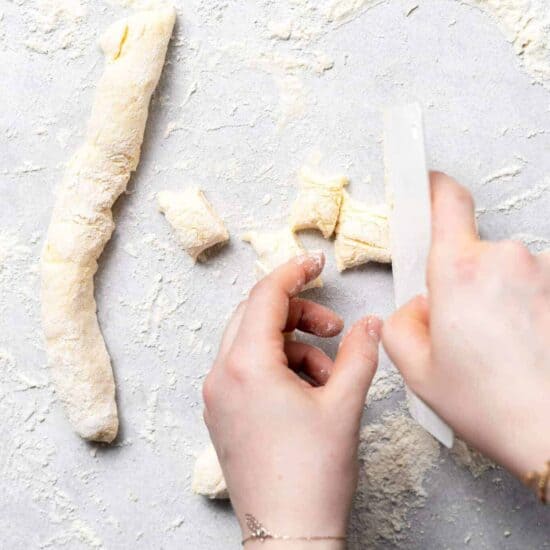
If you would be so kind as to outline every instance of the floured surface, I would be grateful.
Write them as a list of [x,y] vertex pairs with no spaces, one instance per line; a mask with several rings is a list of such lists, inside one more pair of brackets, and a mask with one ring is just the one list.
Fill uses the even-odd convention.
[[[383,201],[382,108],[389,103],[419,100],[425,108],[429,164],[452,173],[475,191],[482,234],[492,238],[521,237],[534,251],[549,247],[550,96],[540,72],[526,72],[527,62],[501,32],[505,21],[483,11],[489,7],[523,5],[519,0],[485,2],[481,11],[456,0],[391,1],[293,0],[252,3],[193,0],[177,6],[179,17],[159,88],[153,100],[139,170],[115,208],[116,231],[102,258],[96,282],[100,322],[113,360],[121,418],[121,435],[112,449],[88,445],[72,434],[49,382],[39,320],[37,263],[53,202],[53,188],[81,137],[102,63],[95,45],[98,32],[133,6],[151,5],[154,1],[0,0],[0,62],[3,68],[3,100],[0,109],[2,215],[0,219],[0,413],[4,421],[0,466],[4,489],[0,498],[0,531],[8,548],[239,548],[238,528],[229,508],[199,499],[190,492],[194,459],[208,441],[202,422],[201,383],[212,361],[226,318],[253,282],[254,251],[236,238],[209,258],[208,264],[192,266],[156,209],[155,193],[163,189],[178,190],[182,181],[193,181],[218,206],[231,234],[283,226],[296,193],[296,173],[304,163],[317,164],[323,172],[350,176],[349,192],[360,200]],[[541,523],[547,515],[516,482],[500,470],[484,469],[476,480],[465,461],[472,459],[429,448],[418,469],[408,470],[392,484],[383,483],[384,469],[372,469],[370,490],[363,485],[352,526],[352,538],[357,548],[505,548],[544,548],[548,537]],[[390,269],[373,264],[339,275],[334,264],[333,245],[318,234],[300,234],[306,248],[326,250],[325,288],[310,293],[352,321],[366,311],[386,316],[392,308]],[[397,448],[410,458],[411,445],[395,441],[387,429],[408,423],[396,408],[403,397],[400,382],[384,362],[366,416],[373,424],[362,447],[363,461],[394,456]],[[391,496],[399,496],[384,521],[376,522]],[[370,507],[366,495],[380,486],[376,507]],[[383,446],[367,448],[373,438]],[[336,340],[325,346],[333,354]]]

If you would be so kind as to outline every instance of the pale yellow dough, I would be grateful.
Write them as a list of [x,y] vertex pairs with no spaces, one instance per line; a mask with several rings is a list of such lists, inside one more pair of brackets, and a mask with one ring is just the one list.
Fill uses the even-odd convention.
[[336,229],[335,252],[337,267],[339,272],[368,262],[391,263],[389,235],[388,207],[384,204],[374,205],[368,205],[353,199],[344,191],[341,209]]
[[170,7],[142,12],[112,24],[99,40],[105,56],[105,68],[97,86],[84,143],[69,161],[57,195],[41,260],[42,280],[42,317],[50,370],[58,396],[65,407],[69,419],[80,436],[90,440],[110,442],[117,436],[118,422],[114,380],[109,356],[97,321],[93,278],[97,268],[97,261],[114,228],[111,209],[114,202],[125,189],[131,174],[138,165],[150,99],[160,77],[175,20],[175,11]]
[[[258,256],[255,270],[257,279],[261,279],[278,267],[294,257],[305,254],[307,252],[297,237],[287,226],[279,230],[267,232],[250,231],[242,236],[242,240],[251,244]],[[322,279],[318,277],[307,285],[304,290],[323,286]]]
[[205,496],[211,499],[228,499],[229,495],[227,487],[215,449],[211,443],[204,449],[198,457],[195,464],[192,481],[192,489],[195,494]]
[[297,197],[292,206],[290,220],[290,226],[293,231],[308,229],[318,229],[322,234],[324,238],[329,238],[333,233],[338,219],[344,186],[348,185],[348,178],[341,176],[330,178],[323,177],[308,168],[302,168],[299,174],[300,189]]
[[166,218],[173,228],[184,250],[196,261],[202,252],[215,245],[227,242],[229,238],[229,234],[222,220],[213,209],[206,199],[202,191],[196,188],[190,188],[181,192],[163,191],[157,194],[159,210],[165,214]]

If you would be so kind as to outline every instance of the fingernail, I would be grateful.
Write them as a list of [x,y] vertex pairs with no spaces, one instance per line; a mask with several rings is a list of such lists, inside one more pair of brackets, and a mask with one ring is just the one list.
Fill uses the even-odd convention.
[[366,321],[367,334],[376,342],[380,342],[382,323],[382,321],[378,318],[374,316],[369,316]]
[[308,281],[318,276],[322,271],[324,267],[325,263],[325,254],[321,251],[312,251],[299,257],[299,260],[302,264],[307,275]]

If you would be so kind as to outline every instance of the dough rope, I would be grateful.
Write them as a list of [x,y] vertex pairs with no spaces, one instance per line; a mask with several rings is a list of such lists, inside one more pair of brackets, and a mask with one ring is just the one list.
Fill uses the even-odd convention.
[[333,234],[338,218],[342,200],[343,189],[348,183],[348,179],[342,176],[330,178],[324,178],[315,173],[311,169],[303,167],[300,171],[299,175],[300,189],[296,199],[292,206],[290,220],[290,226],[293,231],[298,231],[306,229],[316,229],[320,231],[327,240]]
[[376,205],[366,205],[350,197],[344,190],[343,198],[336,230],[335,249],[335,256],[338,270],[341,272],[347,269],[372,261],[382,263],[387,263],[391,262],[389,235],[388,207],[384,204]]
[[42,318],[51,376],[70,421],[79,435],[86,439],[110,442],[117,436],[118,422],[114,380],[109,356],[97,320],[93,278],[97,268],[97,261],[114,229],[111,207],[125,189],[131,174],[138,164],[150,99],[160,77],[175,20],[175,12],[172,7],[138,13],[112,24],[99,40],[106,60],[104,72],[98,83],[84,143],[69,161],[57,195],[42,256]]
[[226,243],[229,239],[229,234],[222,220],[213,209],[206,199],[202,191],[196,188],[191,188],[181,192],[163,191],[156,194],[160,211],[165,214],[167,220],[175,230],[178,239],[186,252],[196,261],[205,250],[217,244]]

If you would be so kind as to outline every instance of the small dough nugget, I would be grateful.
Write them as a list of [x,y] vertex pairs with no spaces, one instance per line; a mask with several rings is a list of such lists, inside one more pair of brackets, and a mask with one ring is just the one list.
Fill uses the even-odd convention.
[[215,449],[211,443],[201,453],[197,458],[194,469],[192,483],[192,489],[194,493],[200,495],[213,499],[228,499],[229,495],[226,483],[223,474]]
[[387,263],[391,262],[389,235],[388,207],[384,204],[374,205],[368,205],[353,199],[344,191],[338,223],[336,227],[335,254],[337,267],[340,272],[353,267],[372,261],[382,263]]
[[302,168],[299,175],[300,190],[291,210],[290,226],[293,231],[308,229],[317,229],[322,233],[324,238],[329,238],[333,233],[337,222],[342,200],[343,189],[348,183],[348,179],[342,176],[330,178],[321,177],[308,168]]
[[157,198],[160,210],[174,229],[179,240],[186,252],[196,261],[205,250],[217,244],[226,243],[229,239],[229,234],[222,220],[213,209],[206,199],[202,191],[196,188],[191,188],[181,192],[163,191],[158,193]]
[[[242,240],[251,244],[258,256],[255,269],[257,279],[261,279],[278,267],[293,258],[301,255],[306,254],[306,250],[293,232],[287,226],[282,229],[270,232],[264,232],[250,231],[242,236]],[[304,290],[323,287],[322,279],[319,277],[307,284]]]

